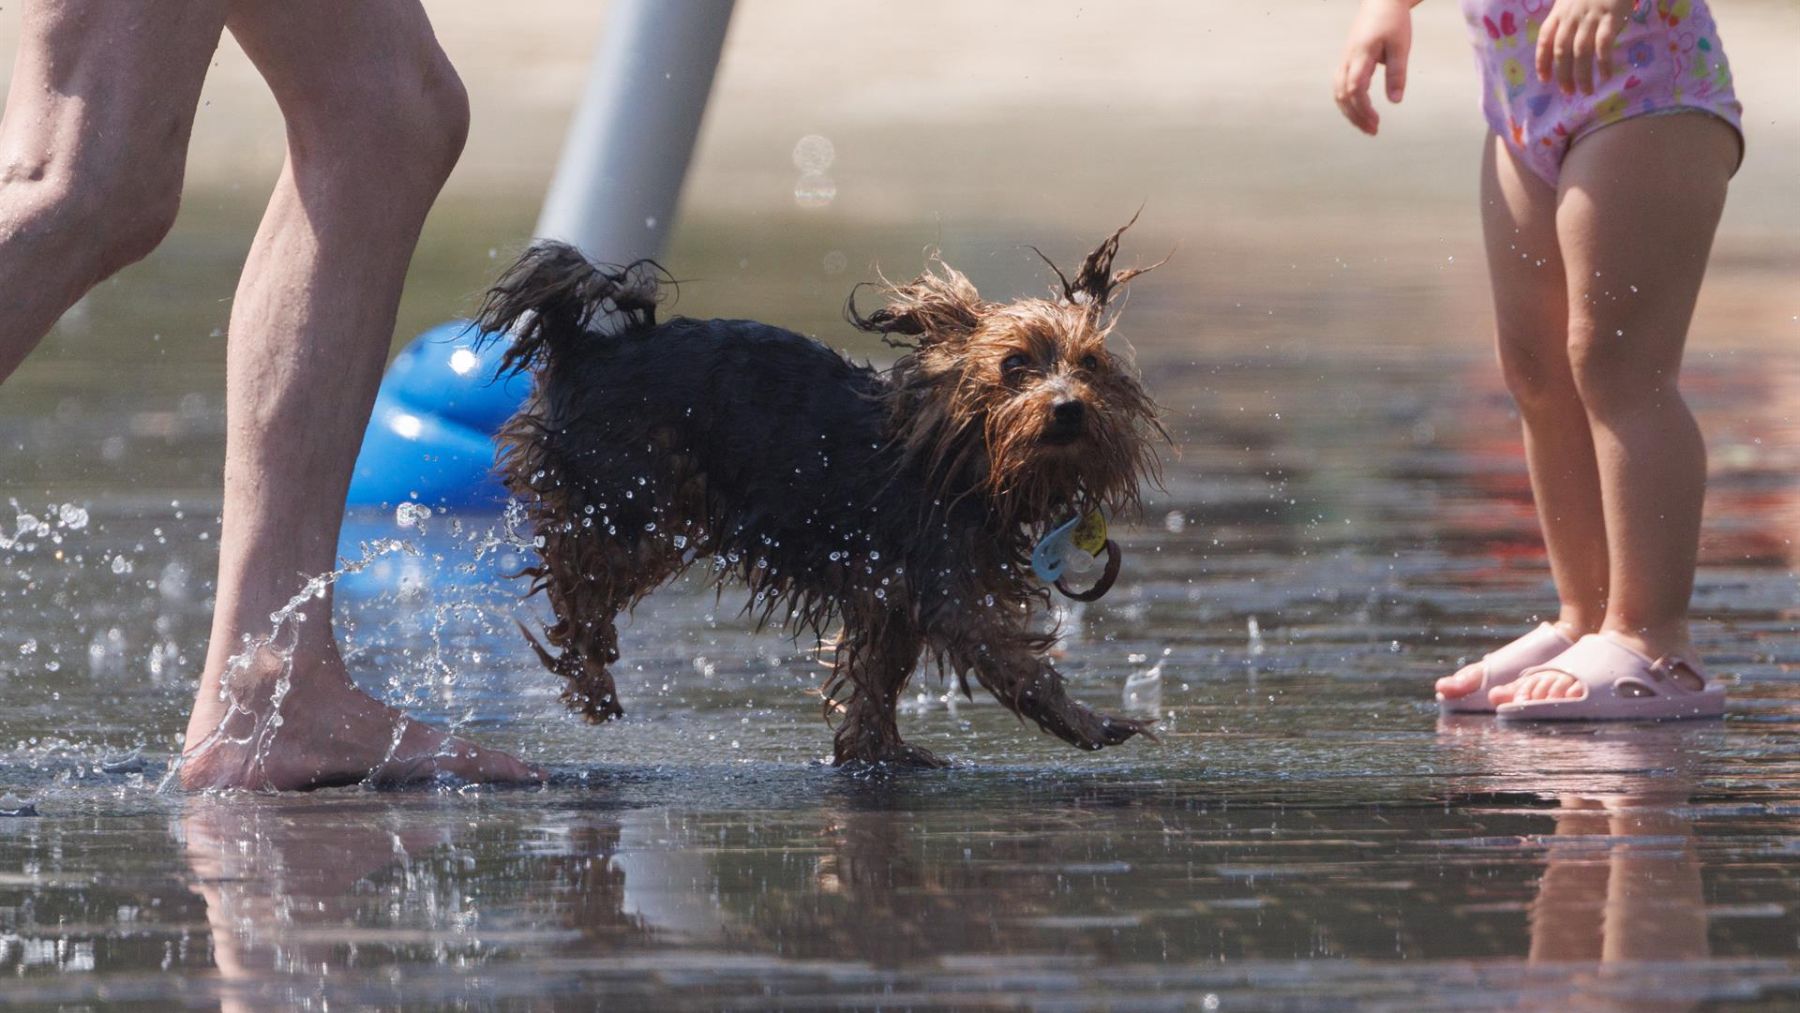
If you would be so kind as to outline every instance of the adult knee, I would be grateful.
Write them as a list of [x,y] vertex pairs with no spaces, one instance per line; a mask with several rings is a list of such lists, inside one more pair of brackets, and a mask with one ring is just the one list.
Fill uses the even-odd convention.
[[136,154],[94,149],[9,160],[0,170],[0,184],[21,194],[15,207],[24,207],[25,223],[38,222],[47,234],[65,238],[69,246],[63,256],[87,265],[97,281],[149,255],[168,234],[179,211],[183,169],[180,157],[158,152]]
[[142,259],[156,249],[172,229],[180,208],[182,172],[178,169],[169,170],[165,168],[130,182],[118,182],[106,190],[102,210],[104,221],[98,234],[104,237],[102,273],[108,275]]
[[399,59],[355,80],[334,83],[334,93],[289,114],[289,127],[300,157],[315,151],[326,154],[325,165],[350,167],[362,177],[390,188],[399,187],[423,197],[428,205],[460,157],[469,130],[470,114],[467,92],[449,60],[439,50],[410,59]]
[[438,51],[414,75],[399,113],[408,127],[399,137],[403,149],[394,154],[414,161],[420,178],[436,189],[446,180],[462,154],[470,128],[470,106],[466,89],[448,58]]

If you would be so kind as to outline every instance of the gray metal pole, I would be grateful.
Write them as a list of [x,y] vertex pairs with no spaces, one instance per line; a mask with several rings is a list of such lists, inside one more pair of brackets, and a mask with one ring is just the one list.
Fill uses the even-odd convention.
[[733,0],[618,0],[609,20],[537,224],[536,235],[571,242],[599,263],[621,263],[660,255],[670,234],[682,182],[693,150],[733,8]]

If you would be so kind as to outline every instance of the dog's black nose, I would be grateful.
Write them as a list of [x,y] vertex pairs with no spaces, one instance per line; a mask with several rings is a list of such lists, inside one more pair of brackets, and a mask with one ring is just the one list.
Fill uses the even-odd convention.
[[1075,398],[1058,402],[1053,407],[1053,419],[1059,426],[1068,427],[1078,426],[1085,420],[1086,408],[1085,403]]

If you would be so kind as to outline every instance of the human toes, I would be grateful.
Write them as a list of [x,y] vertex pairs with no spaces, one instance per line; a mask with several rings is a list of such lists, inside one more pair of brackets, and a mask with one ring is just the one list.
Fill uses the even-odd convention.
[[1484,675],[1482,662],[1476,662],[1465,666],[1451,675],[1438,679],[1435,684],[1436,693],[1446,700],[1453,700],[1465,697],[1479,689],[1483,681]]
[[1541,699],[1573,699],[1582,696],[1584,692],[1581,682],[1573,676],[1565,673],[1556,673],[1548,682]]
[[444,780],[472,783],[526,783],[546,780],[545,772],[502,751],[481,746],[423,723],[408,721],[395,748],[386,760],[369,771],[368,780],[384,787]]
[[540,766],[526,762],[504,751],[476,746],[457,740],[470,756],[469,766],[456,775],[465,780],[480,783],[510,784],[541,783],[548,780],[548,771]]
[[1529,684],[1529,680],[1525,679],[1515,680],[1515,681],[1488,689],[1488,696],[1490,703],[1496,707],[1510,703],[1519,698],[1519,694],[1524,686]]
[[1571,675],[1557,671],[1544,671],[1525,676],[1508,688],[1513,691],[1504,697],[1497,690],[1491,698],[1496,704],[1515,701],[1519,702],[1563,699],[1579,696],[1579,682]]
[[502,750],[479,746],[464,739],[452,737],[439,757],[438,770],[440,775],[472,783],[520,783],[541,782],[547,779],[547,773],[541,768],[523,761]]

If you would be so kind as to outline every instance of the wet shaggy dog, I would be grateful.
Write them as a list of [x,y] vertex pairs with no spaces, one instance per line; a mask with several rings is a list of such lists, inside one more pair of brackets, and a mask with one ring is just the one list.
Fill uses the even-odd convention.
[[1073,282],[1060,272],[1053,297],[986,303],[965,277],[936,258],[912,282],[880,285],[885,304],[864,315],[850,298],[849,322],[905,350],[886,370],[854,363],[812,339],[755,320],[656,319],[662,271],[649,261],[618,269],[594,265],[566,244],[533,245],[487,295],[478,325],[514,337],[501,371],[531,371],[535,393],[500,433],[506,486],[526,507],[540,558],[527,572],[557,618],[532,645],[546,666],[565,679],[564,701],[595,723],[623,715],[609,667],[619,659],[616,619],[650,592],[704,559],[719,585],[735,580],[748,586],[751,615],[817,636],[831,658],[824,693],[835,727],[835,762],[941,766],[935,755],[901,741],[895,708],[911,675],[920,664],[954,674],[966,696],[971,677],[1013,712],[1077,747],[1096,750],[1147,732],[1146,723],[1098,714],[1067,696],[1061,676],[1044,657],[1056,635],[1044,631],[1049,591],[1032,576],[1030,551],[1045,531],[1079,514],[1135,508],[1140,481],[1155,477],[1153,441],[1165,438],[1153,405],[1126,360],[1108,347],[1114,296],[1139,270],[1111,271],[1123,227],[1086,258]]

